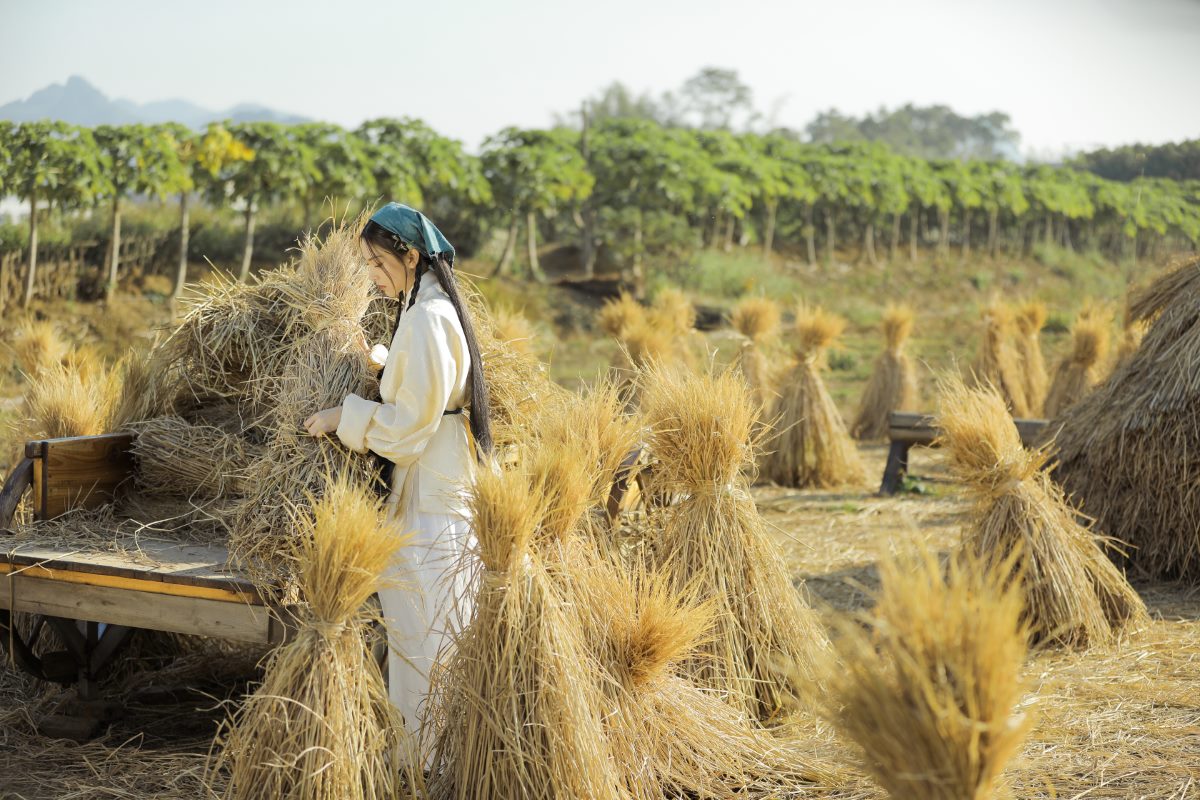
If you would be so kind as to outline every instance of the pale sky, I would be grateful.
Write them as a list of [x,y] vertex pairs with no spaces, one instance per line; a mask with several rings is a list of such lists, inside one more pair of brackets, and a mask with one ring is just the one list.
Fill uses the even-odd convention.
[[754,91],[756,105],[765,112],[778,105],[777,123],[798,128],[829,106],[855,115],[887,105],[944,103],[965,114],[1006,110],[1023,136],[1023,151],[1045,153],[1138,141],[1153,143],[1200,137],[1200,0],[686,0],[434,0],[430,2],[341,0],[280,2],[136,0],[0,0],[0,104],[17,99],[79,73],[107,95],[142,102],[180,97],[216,110],[247,101],[352,127],[373,116],[416,116],[473,147],[506,125],[542,126],[616,79],[640,92],[673,89],[706,65],[735,69]]

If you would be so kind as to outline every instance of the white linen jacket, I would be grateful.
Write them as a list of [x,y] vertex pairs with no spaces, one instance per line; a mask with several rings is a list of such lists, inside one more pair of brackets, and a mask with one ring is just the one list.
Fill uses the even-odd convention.
[[384,367],[380,379],[381,403],[350,394],[344,400],[337,435],[349,449],[362,454],[369,450],[395,463],[389,503],[396,506],[391,512],[402,517],[413,511],[424,513],[465,514],[467,489],[473,474],[474,458],[466,417],[462,414],[443,414],[463,407],[470,401],[469,380],[471,360],[464,331],[450,299],[432,272],[424,276],[413,306],[403,313],[386,356],[378,346],[372,351],[373,360],[383,356]]

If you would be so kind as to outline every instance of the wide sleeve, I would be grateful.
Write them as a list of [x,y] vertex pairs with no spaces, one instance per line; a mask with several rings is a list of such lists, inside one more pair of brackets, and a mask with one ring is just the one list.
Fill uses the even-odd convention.
[[351,393],[344,399],[337,435],[346,446],[356,452],[372,451],[404,467],[416,460],[440,425],[458,377],[460,353],[452,323],[437,313],[413,314],[410,324],[400,326],[390,349],[390,362],[381,376],[381,397],[390,398],[390,402],[375,402]]

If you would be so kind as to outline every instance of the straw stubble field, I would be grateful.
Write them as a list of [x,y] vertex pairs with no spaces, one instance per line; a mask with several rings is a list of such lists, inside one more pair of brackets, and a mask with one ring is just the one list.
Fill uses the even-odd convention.
[[[1025,666],[1031,693],[1023,710],[1035,719],[1022,750],[1006,771],[1014,798],[1180,798],[1200,796],[1200,697],[1194,689],[1200,670],[1200,590],[1180,584],[1132,578],[1152,617],[1147,628],[1113,646],[1080,651],[1036,650]],[[4,762],[0,798],[208,797],[203,781],[212,736],[224,714],[220,701],[236,696],[255,675],[256,653],[191,641],[184,655],[162,666],[151,640],[130,652],[154,670],[129,669],[113,685],[118,695],[131,699],[127,714],[98,739],[82,745],[34,736],[29,716],[38,711],[21,700],[33,685],[10,671],[0,672],[0,761]],[[868,487],[852,490],[755,488],[752,494],[785,555],[794,580],[805,585],[815,609],[830,612],[864,609],[878,583],[877,560],[882,545],[900,552],[926,545],[944,553],[952,548],[969,518],[970,500],[951,477],[942,451],[916,450],[911,467],[928,493],[879,498]],[[824,723],[809,723],[802,736],[813,757],[837,766],[835,787],[806,790],[802,796],[852,800],[884,797],[882,791],[852,767],[856,756]],[[872,477],[880,475],[886,450],[881,445],[859,445]]]

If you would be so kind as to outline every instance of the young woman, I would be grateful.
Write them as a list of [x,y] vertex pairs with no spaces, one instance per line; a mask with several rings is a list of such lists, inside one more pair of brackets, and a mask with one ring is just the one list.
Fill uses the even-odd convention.
[[461,613],[469,581],[458,560],[471,546],[465,499],[476,459],[491,451],[486,385],[476,338],[453,275],[454,248],[420,211],[391,202],[374,214],[363,230],[359,244],[377,289],[401,302],[390,348],[370,348],[370,359],[382,368],[378,401],[349,394],[341,406],[316,412],[303,423],[313,437],[333,433],[349,448],[358,453],[373,452],[392,463],[388,512],[412,538],[399,552],[394,587],[380,592],[381,607],[391,635],[388,662],[389,694],[412,732],[418,729],[417,707],[428,691],[430,672],[445,635]]

